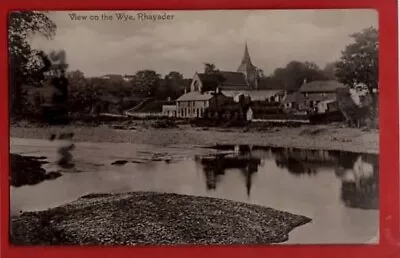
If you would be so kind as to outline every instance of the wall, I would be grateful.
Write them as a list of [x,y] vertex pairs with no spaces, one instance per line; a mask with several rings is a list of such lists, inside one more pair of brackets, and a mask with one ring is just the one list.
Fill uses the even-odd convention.
[[[190,87],[190,91],[192,92],[197,91],[201,91],[202,85],[202,83],[200,79],[196,73],[193,79]],[[196,90],[196,82],[198,87]]]

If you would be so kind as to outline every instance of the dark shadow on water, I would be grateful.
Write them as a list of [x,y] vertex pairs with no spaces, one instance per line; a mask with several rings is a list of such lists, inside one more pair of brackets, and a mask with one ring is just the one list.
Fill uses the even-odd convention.
[[19,187],[27,185],[35,185],[40,183],[46,180],[53,180],[63,175],[59,172],[50,172],[46,173],[46,172],[42,167],[43,162],[41,157],[37,158],[35,157],[23,156],[16,154],[10,154],[10,185],[14,187]]

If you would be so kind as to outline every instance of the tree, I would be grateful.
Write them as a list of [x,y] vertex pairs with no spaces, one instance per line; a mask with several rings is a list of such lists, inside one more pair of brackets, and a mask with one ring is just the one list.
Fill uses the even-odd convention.
[[38,34],[48,39],[52,39],[55,34],[56,28],[55,23],[48,18],[45,13],[33,11],[21,11],[17,12],[10,12],[8,20],[8,47],[10,63],[9,67],[11,102],[11,114],[21,112],[23,100],[23,85],[32,85],[36,86],[40,84],[44,78],[44,72],[48,71],[51,67],[51,62],[44,53],[44,52],[32,49],[28,41],[29,37],[34,34]]
[[138,71],[135,75],[132,82],[133,82],[134,90],[135,91],[146,96],[154,96],[160,84],[160,75],[155,72],[156,71],[150,70],[141,70],[143,71]]
[[335,62],[331,62],[326,64],[323,70],[323,73],[326,78],[330,80],[336,80],[337,78],[335,74],[336,72],[336,64]]
[[215,64],[211,63],[205,63],[204,66],[204,73],[208,74],[212,74],[218,71],[216,68]]
[[87,82],[86,77],[85,79],[84,73],[79,70],[74,70],[76,71],[71,71],[67,73],[67,78],[71,87],[75,87],[77,88],[84,87]]
[[277,68],[274,72],[271,79],[276,81],[280,81],[284,85],[287,90],[298,90],[306,79],[307,83],[308,82],[319,80],[327,80],[327,78],[324,74],[322,70],[314,63],[309,61],[304,62],[296,61],[292,61],[287,64],[285,68]]
[[169,72],[164,78],[163,83],[160,84],[160,86],[157,91],[157,97],[162,98],[160,99],[165,99],[169,97],[173,99],[174,99],[180,96],[184,91],[186,85],[185,80],[182,74],[178,72],[174,71]]
[[224,77],[216,67],[214,64],[210,63],[204,63],[204,74],[206,75],[203,80],[202,78],[203,83],[201,84],[203,84],[201,89],[202,93],[212,91],[215,93],[219,85],[225,80]]
[[72,112],[91,112],[96,104],[99,100],[99,96],[98,89],[99,86],[98,81],[85,78],[83,72],[76,70],[77,71],[72,71],[67,74],[67,77],[69,81],[70,87],[69,99],[68,100],[71,113]]
[[349,36],[353,38],[353,42],[346,46],[346,48],[342,51],[342,55],[340,59],[336,64],[336,75],[341,83],[352,87],[358,84],[366,84],[372,98],[372,106],[375,113],[376,106],[376,96],[374,90],[378,88],[378,84],[379,80],[378,75],[378,58],[379,48],[378,31],[375,27],[370,27]]

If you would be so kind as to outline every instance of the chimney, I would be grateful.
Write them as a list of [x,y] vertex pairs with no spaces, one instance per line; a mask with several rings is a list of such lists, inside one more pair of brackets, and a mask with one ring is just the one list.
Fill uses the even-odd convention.
[[187,93],[187,89],[185,87],[184,92],[185,95]]
[[303,83],[303,85],[307,83],[307,78],[304,78]]

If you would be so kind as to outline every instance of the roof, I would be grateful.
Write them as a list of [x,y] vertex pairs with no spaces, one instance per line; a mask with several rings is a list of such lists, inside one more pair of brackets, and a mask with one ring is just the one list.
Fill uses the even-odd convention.
[[305,101],[305,97],[298,92],[294,92],[296,93],[289,94],[288,93],[284,99],[283,99],[282,103],[288,103],[297,102],[301,102]]
[[175,111],[177,109],[176,106],[177,105],[163,105],[162,108],[163,111]]
[[210,100],[214,95],[208,92],[203,93],[199,92],[189,92],[179,97],[176,101],[203,101]]
[[248,96],[250,97],[252,101],[264,101],[269,98],[276,95],[281,94],[282,91],[280,90],[222,90],[222,92],[225,96],[232,97],[239,96],[237,95],[243,94],[244,96]]
[[301,93],[314,92],[336,92],[336,89],[341,88],[345,88],[345,86],[341,83],[337,81],[333,80],[328,80],[330,81],[313,81],[309,83],[307,83],[301,86],[300,91]]

